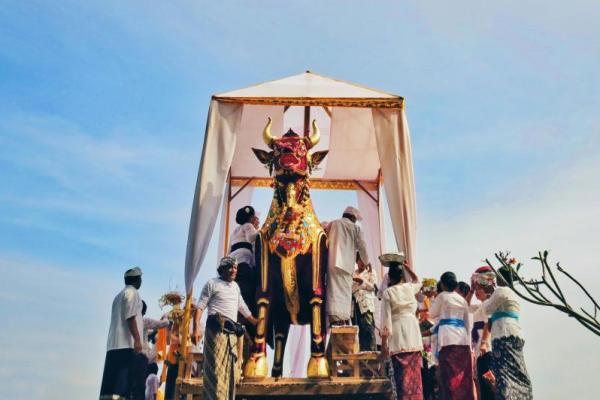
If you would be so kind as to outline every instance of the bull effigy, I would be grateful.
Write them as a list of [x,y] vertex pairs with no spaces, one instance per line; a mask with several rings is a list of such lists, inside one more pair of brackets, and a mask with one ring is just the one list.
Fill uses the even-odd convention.
[[267,341],[274,343],[274,360],[271,375],[275,377],[281,376],[283,368],[283,357],[290,324],[311,324],[311,355],[307,369],[308,377],[325,377],[329,375],[327,361],[325,357],[324,294],[324,280],[327,257],[327,247],[325,233],[315,214],[310,197],[310,172],[326,157],[327,151],[308,153],[319,141],[319,130],[314,120],[312,136],[301,137],[291,129],[281,137],[273,137],[270,131],[272,123],[270,117],[263,132],[263,139],[271,152],[253,148],[255,154],[261,163],[265,164],[273,176],[273,198],[268,215],[255,244],[256,263],[258,270],[257,306],[259,321],[251,357],[246,364],[244,373],[245,377],[266,377],[268,373],[266,353]]
[[[354,345],[357,330],[327,330],[325,323],[327,256],[327,237],[315,213],[311,190],[344,190],[346,195],[355,195],[358,207],[364,215],[365,234],[370,252],[374,255],[382,249],[384,220],[382,195],[384,190],[397,247],[411,263],[414,253],[415,221],[415,204],[410,140],[402,97],[307,72],[215,95],[211,99],[191,215],[185,264],[186,310],[182,331],[187,332],[191,320],[194,283],[201,268],[211,268],[214,262],[209,254],[209,244],[214,237],[215,226],[219,228],[218,256],[226,255],[231,249],[232,210],[251,205],[259,210],[263,205],[253,202],[254,188],[271,187],[272,198],[269,210],[254,242],[254,272],[256,276],[256,297],[248,301],[257,307],[252,312],[259,324],[251,329],[250,352],[243,351],[243,373],[235,385],[235,395],[239,398],[282,398],[288,396],[321,399],[343,395],[347,398],[390,398],[392,385],[378,351],[359,352]],[[199,400],[210,382],[204,379],[202,368],[194,370],[193,364],[203,360],[204,354],[184,344],[177,382],[178,394]],[[308,353],[303,344],[309,329],[294,329],[288,340],[291,325],[310,325],[310,357],[305,370],[305,357]],[[291,362],[283,367],[286,343],[295,350],[285,356]],[[382,276],[381,266],[374,266],[375,272]],[[267,360],[267,355],[273,358],[272,370]],[[182,344],[188,336],[182,333]],[[314,119],[322,129],[320,134]]]

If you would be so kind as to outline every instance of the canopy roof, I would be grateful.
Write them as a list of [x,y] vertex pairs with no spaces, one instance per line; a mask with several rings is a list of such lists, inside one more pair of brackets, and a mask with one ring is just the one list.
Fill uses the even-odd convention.
[[[401,108],[403,103],[402,97],[350,83],[318,75],[308,71],[301,74],[248,87],[213,96],[214,101],[245,104],[237,139],[237,144],[231,167],[231,180],[234,185],[269,186],[271,182],[267,169],[257,162],[251,148],[266,148],[260,135],[268,117],[274,118],[273,133],[280,136],[290,128],[300,134],[306,129],[304,119],[316,119],[321,132],[321,140],[315,151],[328,149],[329,153],[322,165],[312,176],[313,188],[338,189],[355,189],[357,180],[365,188],[372,189],[380,184],[380,166],[371,114],[371,108]],[[305,106],[312,106],[307,116]],[[360,159],[360,162],[351,163],[347,161]]]
[[404,101],[402,97],[340,80],[329,78],[307,71],[304,73],[263,83],[213,96],[217,100],[227,102],[234,102],[248,104],[277,105],[327,106],[401,108]]
[[212,237],[219,212],[222,211],[221,236],[225,238],[223,249],[227,249],[228,231],[231,225],[230,211],[243,196],[235,197],[246,187],[271,185],[272,180],[268,171],[255,157],[252,148],[268,149],[262,138],[262,131],[269,116],[273,122],[271,132],[278,137],[291,128],[299,134],[309,135],[310,120],[315,119],[321,131],[321,140],[311,151],[329,150],[327,157],[311,175],[311,188],[356,190],[362,215],[370,215],[363,220],[373,262],[383,249],[382,203],[380,199],[380,186],[384,186],[398,251],[405,251],[409,261],[413,264],[416,230],[415,196],[410,138],[402,97],[308,72],[212,96],[191,216],[186,257],[185,276],[186,290],[190,293],[195,278],[204,260],[209,242]]

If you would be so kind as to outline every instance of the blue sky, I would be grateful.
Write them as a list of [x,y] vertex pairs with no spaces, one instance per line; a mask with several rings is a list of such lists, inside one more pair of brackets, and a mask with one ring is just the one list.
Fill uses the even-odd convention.
[[[595,250],[600,232],[600,118],[600,40],[600,6],[591,0],[552,4],[542,1],[510,1],[501,3],[408,1],[250,2],[15,2],[0,6],[0,257],[1,341],[8,344],[0,371],[0,392],[11,398],[68,398],[91,398],[98,392],[111,300],[121,285],[122,270],[136,263],[146,271],[142,293],[154,315],[160,313],[155,299],[168,288],[183,288],[183,264],[189,215],[210,95],[310,70],[403,95],[412,135],[417,190],[419,271],[434,276],[451,267],[465,279],[476,266],[496,249],[510,249],[523,260],[545,247],[600,294]],[[597,339],[557,313],[526,306],[524,321],[528,343],[526,352],[537,398],[560,399],[577,390],[583,398],[593,398],[592,388],[586,387],[600,366]],[[338,210],[322,204],[322,214],[335,215]],[[198,280],[199,285],[211,272],[205,267]],[[339,193],[340,207],[349,200]]]

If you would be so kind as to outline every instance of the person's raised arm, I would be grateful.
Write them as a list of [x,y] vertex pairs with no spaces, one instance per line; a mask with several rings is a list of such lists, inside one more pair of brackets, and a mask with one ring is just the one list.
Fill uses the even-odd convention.
[[254,225],[250,223],[245,223],[242,227],[245,238],[248,243],[254,243],[258,234],[258,230]]
[[409,277],[413,283],[419,282],[419,279],[417,275],[407,261],[404,261],[403,265],[404,267],[404,269]]

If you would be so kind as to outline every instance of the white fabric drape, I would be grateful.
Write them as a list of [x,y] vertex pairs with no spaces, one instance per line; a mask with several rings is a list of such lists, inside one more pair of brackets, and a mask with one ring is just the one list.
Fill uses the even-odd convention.
[[230,103],[220,103],[214,100],[211,103],[208,115],[205,138],[193,202],[189,230],[184,273],[186,292],[190,293],[195,279],[206,254],[207,249],[214,230],[222,200],[227,177],[231,165],[236,143],[236,133],[241,120],[243,105]]
[[372,112],[378,151],[387,201],[397,246],[399,250],[404,252],[410,265],[415,267],[416,211],[416,205],[411,146],[408,125],[404,111],[400,109],[373,109]]
[[284,367],[284,376],[288,376],[296,378],[306,377],[306,367],[310,350],[310,346],[308,342],[310,341],[310,325],[291,325],[286,347],[286,357],[289,362],[289,371]]

